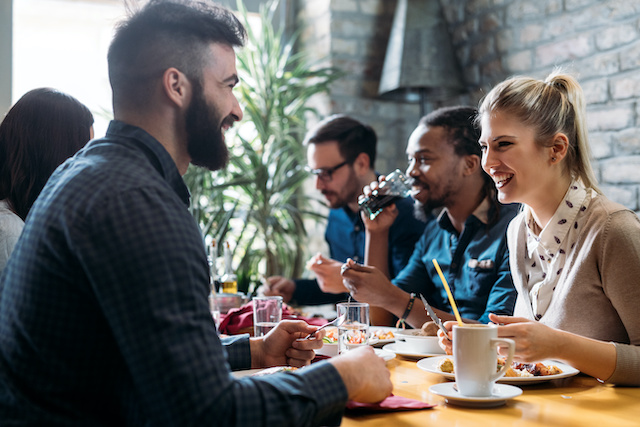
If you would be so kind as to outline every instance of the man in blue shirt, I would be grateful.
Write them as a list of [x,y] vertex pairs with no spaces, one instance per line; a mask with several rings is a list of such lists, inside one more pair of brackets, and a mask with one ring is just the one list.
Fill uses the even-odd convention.
[[373,221],[367,221],[369,256],[365,262],[371,267],[359,265],[352,260],[346,263],[343,276],[353,289],[352,295],[359,301],[366,302],[381,309],[372,309],[372,323],[391,324],[393,316],[417,328],[429,319],[419,298],[415,298],[415,294],[422,294],[443,320],[454,319],[447,295],[432,260],[437,260],[447,280],[461,315],[467,319],[487,323],[489,313],[512,314],[516,296],[509,268],[506,235],[507,225],[517,212],[518,205],[501,205],[496,201],[494,183],[482,170],[478,131],[474,125],[475,109],[466,107],[451,107],[437,110],[422,119],[408,141],[407,150],[409,161],[407,173],[412,179],[412,195],[416,202],[417,213],[422,214],[436,208],[444,208],[437,219],[428,224],[408,264],[391,282],[385,272],[385,241],[389,226],[395,215],[393,209],[386,209]]
[[294,372],[267,377],[234,379],[230,370],[283,365],[301,366],[309,363],[321,341],[299,339],[317,329],[300,321],[284,321],[264,337],[250,339],[245,335],[220,340],[208,307],[209,278],[205,249],[197,224],[188,211],[189,193],[181,177],[190,162],[212,169],[224,167],[228,155],[222,132],[243,116],[232,89],[238,81],[233,47],[243,44],[245,30],[230,11],[206,3],[153,0],[119,27],[109,50],[109,74],[113,90],[114,116],[105,138],[94,140],[53,174],[28,216],[23,233],[0,281],[0,425],[111,425],[134,426],[170,425],[281,426],[338,424],[347,399],[375,402],[387,397],[392,387],[383,361],[370,349],[361,349]]
[[[377,138],[373,129],[350,117],[343,115],[334,115],[325,119],[308,132],[304,142],[307,147],[308,168],[315,177],[316,188],[323,194],[330,208],[325,235],[329,248],[331,259],[317,255],[307,264],[318,280],[292,280],[279,276],[268,278],[268,286],[260,290],[267,295],[282,295],[284,300],[306,305],[333,303],[345,300],[347,295],[340,274],[340,266],[349,258],[363,263],[365,254],[365,228],[359,209],[358,200],[364,186],[377,178],[374,166],[376,155]],[[387,260],[392,277],[406,265],[426,223],[413,217],[412,199],[408,197],[396,203],[398,214],[390,229],[385,244],[389,247]]]

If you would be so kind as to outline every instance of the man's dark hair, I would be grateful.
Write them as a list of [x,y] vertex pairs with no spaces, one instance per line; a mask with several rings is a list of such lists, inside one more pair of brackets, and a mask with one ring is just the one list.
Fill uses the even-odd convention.
[[235,47],[242,46],[246,37],[246,31],[240,22],[229,10],[208,2],[189,0],[152,0],[117,27],[115,36],[108,51],[109,76],[113,94],[114,107],[137,108],[148,106],[150,92],[157,81],[168,68],[174,67],[183,72],[192,83],[201,84],[203,67],[210,56],[209,47],[210,43],[220,43]]
[[353,162],[360,153],[365,153],[369,156],[370,162],[370,168],[374,169],[376,154],[377,137],[373,128],[345,115],[332,115],[319,123],[307,133],[304,144],[320,144],[331,141],[337,141],[340,154],[349,162]]
[[[477,109],[472,107],[459,106],[441,108],[421,118],[418,124],[428,127],[442,127],[448,132],[449,138],[449,142],[453,145],[455,154],[461,157],[467,155],[475,155],[481,158],[482,154],[479,143],[481,134],[480,129],[476,126],[475,121],[477,114]],[[483,182],[483,191],[485,196],[490,196],[490,200],[493,205],[491,211],[495,214],[489,219],[491,224],[497,220],[498,209],[499,203],[496,197],[495,185],[490,176],[482,171]]]

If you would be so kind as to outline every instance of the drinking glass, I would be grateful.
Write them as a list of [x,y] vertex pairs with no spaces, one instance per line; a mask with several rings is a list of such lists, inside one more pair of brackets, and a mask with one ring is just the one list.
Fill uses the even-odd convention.
[[344,321],[338,325],[338,352],[341,354],[355,347],[364,345],[368,345],[369,339],[369,304],[357,302],[350,302],[346,303],[341,303],[337,304],[337,313],[338,317],[346,314]]
[[208,298],[209,302],[210,311],[215,323],[217,329],[219,327],[220,321],[220,311],[218,303],[217,304],[216,293],[213,291],[211,291]]
[[368,215],[371,220],[375,219],[380,212],[387,206],[400,200],[406,197],[410,194],[410,187],[408,183],[408,179],[398,168],[385,177],[385,180],[380,183],[378,188],[372,191],[370,195],[359,200],[359,207]]
[[266,296],[262,297],[253,297],[254,336],[259,337],[265,335],[279,323],[282,318],[282,296]]

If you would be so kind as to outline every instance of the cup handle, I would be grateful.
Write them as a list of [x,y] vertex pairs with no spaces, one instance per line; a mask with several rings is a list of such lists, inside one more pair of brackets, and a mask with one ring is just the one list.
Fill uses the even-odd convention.
[[515,343],[512,339],[502,338],[494,338],[490,340],[492,346],[497,348],[498,344],[506,344],[509,350],[507,358],[504,365],[491,379],[491,381],[496,381],[504,375],[511,365],[513,360],[515,349]]

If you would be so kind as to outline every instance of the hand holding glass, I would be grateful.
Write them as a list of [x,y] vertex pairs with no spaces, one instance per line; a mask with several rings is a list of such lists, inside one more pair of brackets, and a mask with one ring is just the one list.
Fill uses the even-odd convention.
[[410,188],[407,178],[398,168],[385,177],[385,180],[380,183],[377,189],[373,190],[371,194],[359,200],[359,205],[362,210],[367,213],[370,219],[374,220],[383,209],[391,204],[408,196],[410,192]]

